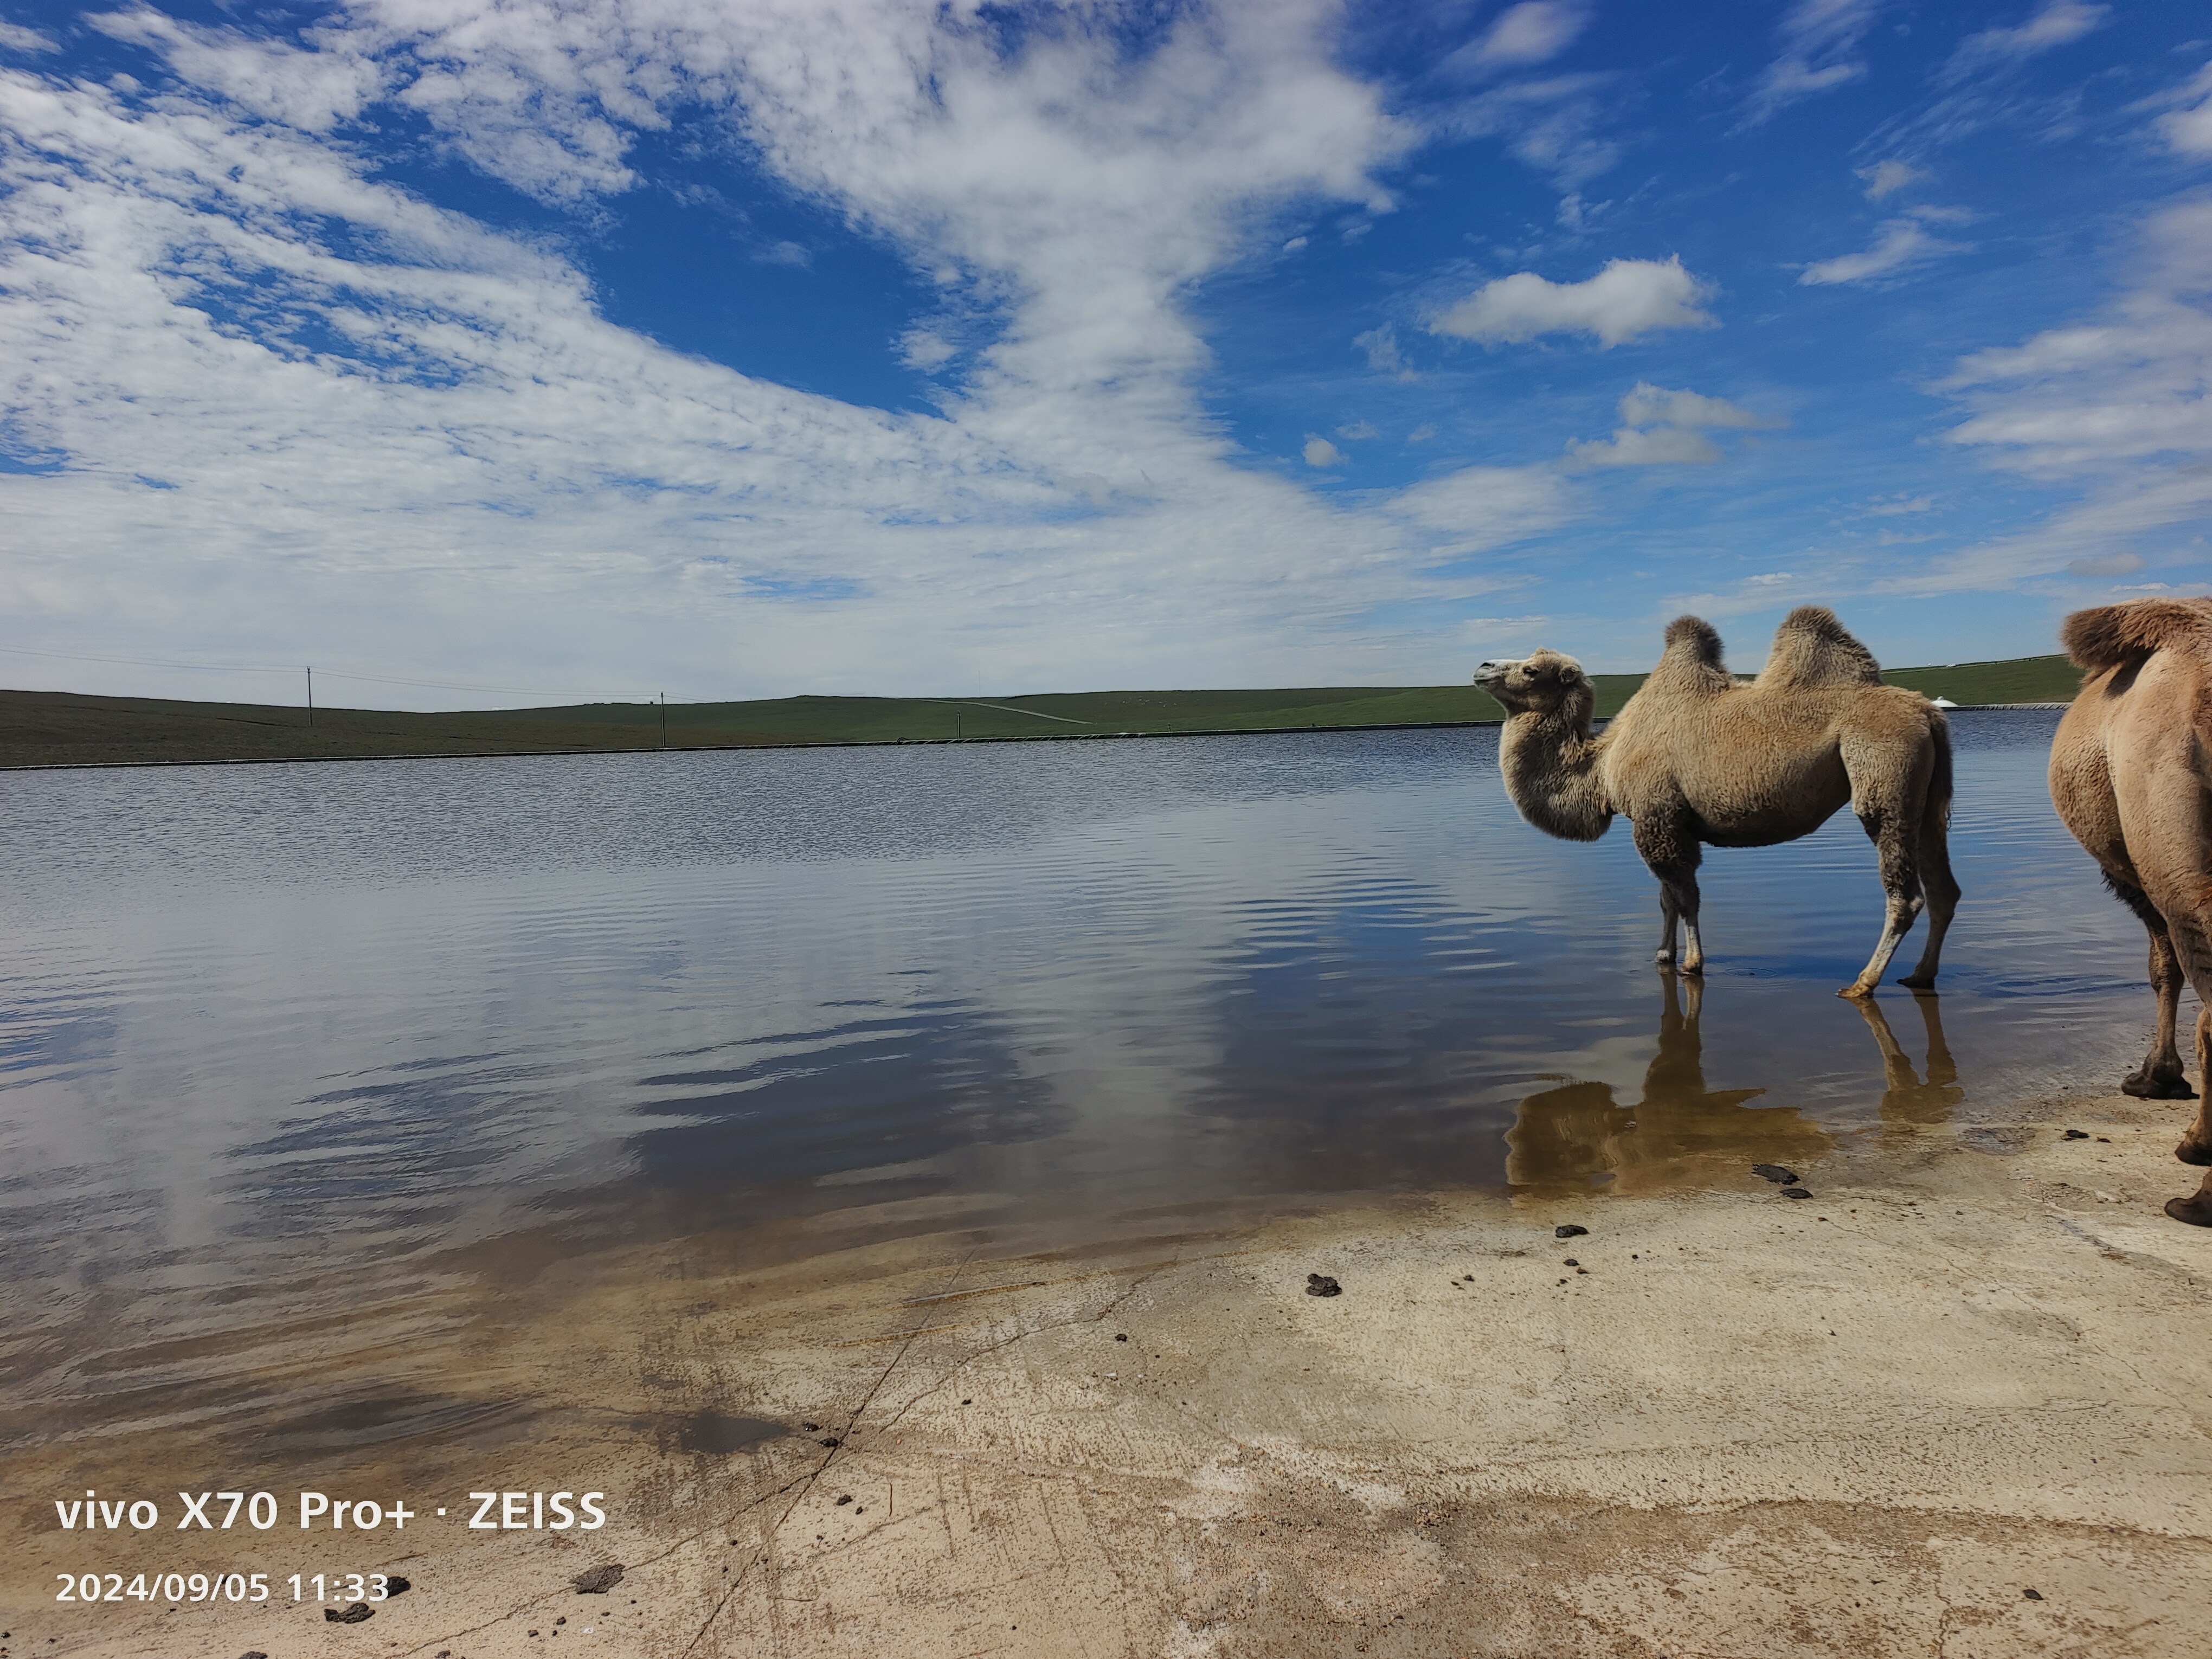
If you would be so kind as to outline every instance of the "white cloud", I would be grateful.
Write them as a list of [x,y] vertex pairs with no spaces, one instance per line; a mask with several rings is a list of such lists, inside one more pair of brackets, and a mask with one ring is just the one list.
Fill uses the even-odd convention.
[[1638,381],[1620,402],[1621,425],[1607,440],[1571,442],[1566,450],[1571,464],[1581,466],[1613,466],[1715,464],[1725,455],[1699,428],[1766,429],[1784,424],[1723,399]]
[[1281,251],[1287,252],[1297,251],[1308,246],[1309,240],[1305,235],[1299,235],[1290,239],[1283,243]]
[[1684,428],[1723,428],[1745,429],[1769,429],[1785,424],[1777,418],[1761,416],[1724,399],[1684,391],[1669,390],[1641,380],[1622,398],[1620,408],[1623,422],[1633,427],[1662,422]]
[[[11,441],[59,460],[52,476],[0,475],[10,544],[0,605],[44,643],[137,655],[183,635],[209,654],[319,665],[528,685],[619,685],[641,674],[684,696],[847,686],[926,690],[954,662],[1048,684],[1205,671],[1220,683],[1343,670],[1367,616],[1444,592],[1438,562],[1538,532],[1572,509],[1548,469],[1436,483],[1382,503],[1337,503],[1237,459],[1194,387],[1209,359],[1184,301],[1290,202],[1389,209],[1375,175],[1413,136],[1332,60],[1338,15],[1324,0],[1240,0],[1184,15],[1140,56],[1086,12],[1012,50],[964,11],[878,0],[615,0],[580,8],[541,0],[361,0],[296,48],[128,14],[120,33],[167,62],[158,93],[2,70],[0,326]],[[346,129],[416,110],[454,155],[548,202],[579,202],[629,184],[631,136],[679,118],[736,132],[783,187],[941,276],[979,341],[960,390],[934,415],[884,414],[754,379],[609,324],[586,276],[550,243],[501,234],[412,197]],[[951,341],[925,323],[896,349],[940,364]],[[1457,490],[1474,515],[1441,521],[1420,505]]]
[[1438,428],[1433,422],[1423,422],[1408,433],[1407,441],[1413,443],[1420,443],[1431,441],[1437,435]]
[[754,254],[754,258],[760,263],[802,269],[811,268],[813,255],[803,244],[786,240],[767,245]]
[[1992,66],[2017,62],[2077,40],[2101,27],[2110,12],[2108,5],[2080,3],[2080,0],[2048,0],[2041,11],[2026,22],[2013,27],[1997,27],[1966,37],[1956,49],[1942,71],[1946,78],[1957,79]]
[[1576,465],[1589,466],[1619,466],[1665,465],[1711,465],[1723,459],[1723,452],[1708,438],[1693,430],[1664,426],[1650,429],[1619,428],[1609,440],[1571,442],[1566,451]]
[[934,331],[917,325],[905,331],[899,338],[899,359],[905,366],[921,372],[933,371],[957,355],[957,348]]
[[1874,245],[1865,251],[1811,264],[1803,268],[1798,279],[1801,285],[1856,284],[1873,281],[1943,256],[1967,251],[1967,245],[1949,241],[1929,234],[1911,217],[1884,222]]
[[1340,426],[1336,429],[1337,435],[1351,441],[1359,441],[1371,440],[1379,435],[1376,428],[1370,422],[1364,419],[1347,425]]
[[1404,359],[1392,325],[1386,325],[1353,337],[1352,344],[1365,353],[1370,368],[1401,381],[1409,382],[1418,380],[1418,374]]
[[1589,8],[1577,0],[1522,0],[1503,13],[1483,36],[1454,55],[1451,67],[1487,67],[1534,64],[1550,59],[1571,44],[1589,21]]
[[38,30],[0,21],[0,48],[21,53],[33,54],[50,52],[58,50],[58,42]]
[[2128,551],[2100,556],[2085,556],[2069,561],[2064,568],[2067,574],[2086,578],[2100,578],[2133,574],[2146,568],[2146,561],[2138,555]]
[[1869,200],[1880,200],[1900,189],[1928,176],[1926,171],[1897,159],[1887,159],[1870,167],[1857,170],[1856,176],[1866,181],[1865,195]]
[[1443,533],[1449,538],[1443,550],[1457,553],[1478,551],[1519,541],[1571,519],[1577,510],[1566,483],[1549,469],[1474,467],[1410,486],[1389,502],[1389,511],[1410,521]]
[[1866,64],[1855,53],[1880,8],[1875,0],[1800,0],[1786,12],[1779,28],[1783,50],[1756,78],[1746,105],[1745,125],[1760,125],[1787,106],[1857,79],[1866,72]]
[[1318,469],[1325,469],[1342,465],[1348,457],[1328,439],[1317,435],[1308,435],[1302,451],[1303,457],[1308,465]]
[[2208,62],[2190,82],[2137,107],[2167,107],[2153,125],[2164,143],[2177,154],[2190,156],[2212,155],[2212,62]]
[[1708,329],[1720,325],[1698,305],[1711,294],[1709,287],[1686,271],[1676,255],[1665,261],[1613,259],[1595,276],[1577,283],[1555,283],[1528,271],[1493,281],[1430,320],[1431,331],[1492,344],[1523,342],[1550,332],[1589,332],[1607,349],[1650,332],[1674,329]]

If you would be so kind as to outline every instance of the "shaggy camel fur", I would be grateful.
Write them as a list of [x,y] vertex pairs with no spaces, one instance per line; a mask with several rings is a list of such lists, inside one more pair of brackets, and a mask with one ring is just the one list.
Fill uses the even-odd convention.
[[[2069,830],[2099,862],[2109,887],[2143,922],[2149,935],[2149,975],[2157,999],[2156,1030],[2146,1060],[2121,1085],[2125,1092],[2142,1097],[2185,1099],[2191,1096],[2176,1043],[2177,1008],[2185,978],[2212,1011],[2212,599],[2152,599],[2075,613],[2063,624],[2062,642],[2087,678],[2053,738],[2049,778],[2053,803]],[[2200,1011],[2196,1030],[2196,1054],[2207,1096],[2176,1152],[2187,1164],[2212,1164],[2212,1012]],[[2212,1226],[2212,1175],[2195,1195],[2167,1203],[2167,1213],[2192,1224]]]
[[1945,718],[1917,693],[1882,684],[1875,660],[1824,606],[1796,609],[1780,624],[1766,667],[1752,684],[1740,686],[1722,665],[1719,636],[1703,620],[1685,616],[1669,625],[1660,664],[1601,736],[1591,736],[1594,688],[1575,659],[1544,649],[1522,660],[1484,663],[1474,679],[1509,712],[1500,745],[1508,794],[1528,822],[1554,836],[1588,842],[1604,834],[1616,811],[1632,819],[1636,848],[1661,883],[1662,934],[1656,961],[1675,963],[1678,921],[1686,939],[1680,970],[1699,974],[1704,961],[1698,927],[1700,846],[1770,846],[1809,835],[1848,801],[1877,847],[1887,906],[1884,930],[1866,969],[1840,995],[1869,996],[1923,903],[1929,914],[1926,948],[1905,985],[1930,989],[1960,890],[1949,867],[1946,836],[1952,792],[1951,750]]

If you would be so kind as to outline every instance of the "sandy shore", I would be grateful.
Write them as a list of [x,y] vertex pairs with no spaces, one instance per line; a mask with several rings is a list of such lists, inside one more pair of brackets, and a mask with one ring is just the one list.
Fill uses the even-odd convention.
[[[612,1519],[598,1534],[479,1534],[419,1521],[409,1540],[261,1547],[283,1573],[335,1556],[413,1581],[360,1625],[329,1624],[316,1606],[57,1608],[41,1575],[93,1565],[85,1540],[19,1530],[6,1609],[8,1659],[39,1654],[319,1655],[1066,1655],[1962,1656],[2212,1653],[2212,1234],[2169,1222],[2157,1206],[2197,1179],[2170,1157],[2185,1111],[2112,1096],[2049,1101],[2007,1124],[1896,1126],[1795,1166],[1814,1197],[1796,1200],[1723,1157],[1705,1189],[1561,1198],[1468,1196],[1293,1216],[1029,1258],[950,1242],[726,1277],[673,1253],[550,1274],[517,1297],[475,1382],[487,1391],[555,1376],[574,1408],[536,1422],[481,1480],[605,1488]],[[568,1577],[608,1562],[625,1568],[611,1592],[576,1595]],[[1307,1295],[1313,1273],[1338,1279],[1340,1296]],[[678,1413],[635,1416],[645,1394]]]

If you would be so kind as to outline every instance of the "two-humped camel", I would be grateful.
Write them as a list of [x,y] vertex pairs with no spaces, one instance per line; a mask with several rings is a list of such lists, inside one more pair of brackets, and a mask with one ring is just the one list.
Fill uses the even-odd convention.
[[[2157,999],[2156,1025],[2149,1053],[2121,1088],[2142,1098],[2191,1098],[2176,1040],[2178,1006],[2185,978],[2205,1005],[2197,1022],[2195,1046],[2205,1097],[2176,1153],[2185,1163],[2212,1165],[2212,599],[2154,599],[2077,612],[2063,623],[2061,641],[2087,677],[2053,738],[2049,777],[2052,799],[2066,825],[2100,865],[2109,888],[2142,920],[2149,934],[2149,975]],[[2167,1214],[2192,1224],[2212,1226],[2212,1175],[2194,1196],[2168,1201]]]
[[1593,737],[1594,687],[1575,659],[1543,648],[1525,659],[1483,663],[1474,681],[1509,711],[1499,751],[1507,791],[1525,820],[1547,834],[1576,841],[1597,840],[1618,812],[1632,819],[1636,848],[1661,884],[1662,931],[1656,962],[1675,963],[1678,921],[1686,940],[1679,967],[1686,975],[1702,971],[1697,872],[1702,846],[1768,846],[1808,836],[1848,802],[1876,845],[1887,906],[1884,930],[1866,969],[1841,995],[1869,996],[1924,902],[1929,919],[1923,955],[1903,983],[1922,990],[1933,987],[1943,939],[1960,895],[1948,860],[1947,829],[1953,788],[1950,742],[1944,717],[1917,692],[1882,684],[1877,662],[1825,606],[1795,609],[1778,628],[1766,665],[1753,683],[1740,686],[1722,665],[1720,638],[1708,623],[1686,616],[1668,625],[1660,664],[1601,734]]

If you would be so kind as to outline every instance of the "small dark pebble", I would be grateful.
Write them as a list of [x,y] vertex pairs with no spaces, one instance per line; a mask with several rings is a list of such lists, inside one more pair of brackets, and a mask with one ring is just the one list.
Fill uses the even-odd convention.
[[963,1406],[973,1405],[972,1398],[963,1399],[960,1403]]
[[817,1443],[823,1447],[835,1449],[842,1445],[842,1440],[838,1437],[831,1436],[820,1438]]
[[2069,1128],[2064,1131],[2062,1138],[2066,1140],[2079,1140],[2091,1139],[2087,1132]]
[[1813,1196],[1808,1190],[1798,1186],[1790,1186],[1781,1188],[1781,1195],[1794,1200],[1809,1199]]
[[1577,1258],[1565,1258],[1562,1265],[1571,1267],[1579,1267],[1580,1263]]
[[240,1656],[240,1659],[268,1659],[268,1655],[258,1650],[251,1650]]
[[2031,1588],[2024,1590],[2024,1598],[2039,1601],[2045,1599],[2037,1590]]
[[2108,1137],[2099,1136],[2095,1138],[2097,1141],[2102,1144],[2110,1144],[2110,1140]]
[[323,1610],[325,1622],[350,1625],[361,1623],[373,1616],[374,1611],[366,1601],[356,1601],[342,1610],[329,1607]]
[[1126,1334],[1117,1334],[1115,1339],[1117,1342],[1127,1342],[1128,1339]]
[[1554,1237],[1563,1239],[1587,1235],[1589,1231],[1586,1227],[1573,1224],[1565,1224],[1556,1226],[1554,1230]]
[[836,1500],[836,1506],[842,1506],[853,1503],[853,1497],[849,1494],[845,1494],[838,1497]]
[[622,1564],[605,1564],[575,1576],[569,1580],[578,1594],[602,1594],[610,1590],[623,1578],[625,1569]]
[[1796,1173],[1784,1166],[1763,1163],[1752,1165],[1753,1174],[1767,1181],[1778,1184],[1794,1184],[1800,1179]]
[[558,1616],[555,1622],[556,1626],[565,1626],[567,1621],[565,1616]]
[[406,1593],[412,1588],[410,1580],[402,1576],[388,1576],[385,1586],[387,1596],[395,1596]]
[[1341,1293],[1341,1286],[1334,1278],[1319,1273],[1310,1273],[1305,1288],[1306,1295],[1316,1297],[1334,1297]]
[[811,1434],[818,1433],[821,1425],[817,1423],[811,1422],[803,1422],[801,1425],[803,1431]]

